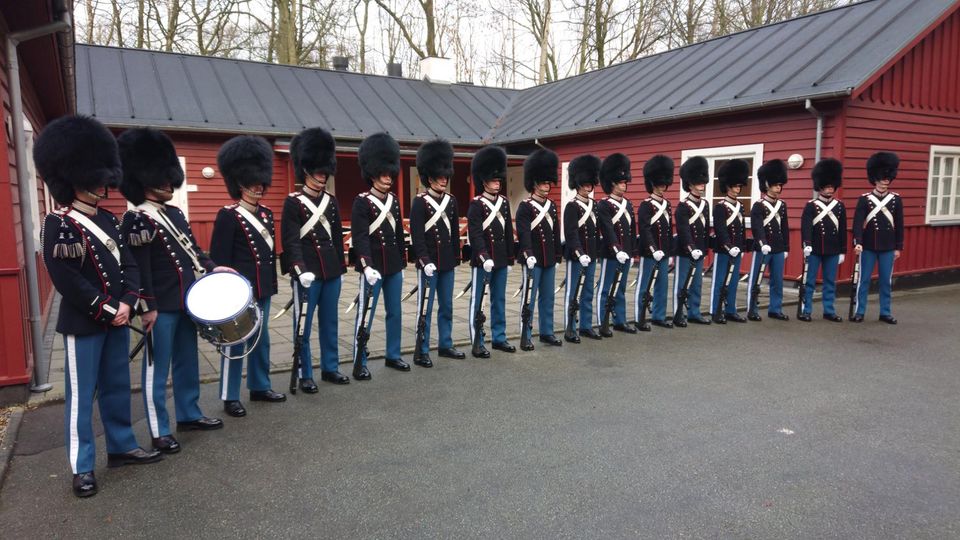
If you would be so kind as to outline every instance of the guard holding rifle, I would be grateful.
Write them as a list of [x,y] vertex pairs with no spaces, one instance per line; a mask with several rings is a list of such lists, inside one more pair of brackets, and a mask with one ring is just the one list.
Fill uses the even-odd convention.
[[899,158],[895,153],[879,152],[870,156],[866,165],[869,182],[875,187],[871,192],[861,195],[858,200],[853,221],[854,248],[860,259],[860,277],[856,285],[854,312],[850,322],[862,322],[866,311],[869,287],[874,266],[878,267],[878,277],[880,305],[879,321],[897,325],[897,319],[891,315],[893,262],[900,256],[904,241],[903,216],[903,204],[899,194],[889,191],[889,186],[898,174]]
[[[681,177],[682,187],[688,194],[677,207],[675,217],[678,245],[675,267],[674,296],[675,313],[673,322],[675,326],[686,327],[688,322],[709,326],[710,320],[703,317],[700,309],[701,303],[702,281],[704,256],[708,249],[710,221],[710,208],[704,196],[709,177],[709,163],[703,156],[695,156],[690,158],[681,165],[679,173]],[[682,314],[685,308],[687,315]]]
[[501,147],[491,145],[482,148],[475,153],[471,166],[471,174],[475,189],[481,193],[473,198],[468,209],[468,231],[471,248],[472,286],[468,315],[473,357],[489,358],[490,352],[484,347],[483,326],[483,298],[489,284],[490,294],[491,327],[493,348],[504,352],[513,353],[516,349],[506,339],[505,298],[507,274],[514,261],[513,227],[509,202],[500,192],[507,176],[507,154]]
[[429,351],[431,321],[435,299],[439,305],[437,313],[438,341],[438,356],[462,360],[466,355],[453,347],[452,334],[453,296],[455,269],[460,263],[459,222],[456,198],[446,192],[454,173],[453,158],[454,152],[449,142],[439,139],[425,143],[418,149],[416,161],[420,182],[427,190],[417,195],[411,205],[410,222],[413,254],[416,260],[418,292],[417,312],[420,316],[414,362],[422,367],[432,367]]
[[523,289],[521,312],[521,348],[531,351],[534,347],[531,339],[533,306],[537,305],[540,342],[553,346],[561,346],[562,342],[554,334],[554,289],[557,263],[561,262],[562,249],[559,231],[560,224],[556,206],[548,197],[552,186],[557,183],[559,160],[555,152],[545,149],[538,149],[528,156],[524,163],[524,187],[532,196],[518,204],[516,223],[519,246],[519,255],[526,266],[521,285]]
[[589,154],[578,156],[568,163],[568,187],[576,192],[576,196],[565,205],[563,215],[565,244],[564,255],[567,260],[564,311],[566,319],[565,341],[579,344],[581,336],[597,340],[603,339],[593,328],[592,313],[595,273],[600,242],[599,230],[594,201],[591,196],[599,180],[601,161],[598,157]]
[[370,190],[360,194],[354,200],[351,217],[351,226],[355,268],[361,275],[359,281],[359,299],[354,334],[354,379],[370,381],[371,375],[367,367],[366,337],[369,333],[376,307],[382,290],[384,299],[386,335],[385,366],[400,371],[410,371],[410,365],[401,359],[402,314],[401,303],[403,272],[406,265],[406,240],[397,199],[390,191],[400,171],[400,152],[398,143],[387,133],[378,133],[365,138],[358,150],[360,170]]
[[129,337],[128,322],[134,315],[139,298],[140,278],[133,256],[119,231],[119,221],[111,212],[98,208],[99,201],[106,198],[108,186],[117,186],[122,175],[116,140],[103,125],[89,117],[67,116],[51,122],[41,133],[34,148],[34,161],[54,201],[66,207],[49,213],[44,219],[41,235],[43,260],[54,286],[62,296],[56,330],[64,336],[66,393],[64,412],[65,446],[73,475],[73,493],[80,498],[96,495],[98,488],[94,474],[96,451],[92,420],[94,399],[98,401],[106,442],[109,467],[156,462],[163,458],[158,450],[146,451],[138,446],[131,424],[130,378],[128,365]]
[[625,197],[627,185],[631,180],[630,161],[624,154],[615,153],[604,159],[600,171],[601,187],[608,196],[597,204],[597,214],[602,236],[601,251],[602,257],[600,283],[601,290],[597,298],[597,317],[601,324],[600,334],[604,337],[612,337],[613,333],[608,327],[609,318],[613,319],[614,329],[629,334],[636,334],[636,329],[626,324],[626,307],[625,292],[631,260],[637,253],[636,243],[637,231],[632,204]]
[[270,364],[269,318],[271,297],[277,292],[277,276],[275,258],[274,220],[272,211],[259,203],[267,187],[271,184],[273,171],[273,150],[269,143],[261,137],[244,135],[232,138],[221,147],[217,157],[217,162],[229,195],[236,203],[220,209],[215,220],[211,241],[211,258],[235,269],[250,282],[262,315],[260,332],[246,343],[229,347],[221,357],[220,395],[226,413],[235,417],[245,417],[246,410],[239,398],[244,353],[247,359],[247,385],[251,401],[283,402],[287,396],[272,390],[269,376]]
[[711,311],[714,323],[725,324],[727,320],[742,323],[748,321],[737,313],[736,299],[742,258],[742,251],[746,245],[744,216],[742,206],[738,199],[741,189],[746,184],[750,174],[749,164],[741,159],[733,159],[722,164],[718,172],[719,189],[725,196],[715,204],[714,210],[715,252],[716,256],[714,261],[711,303]]
[[[645,163],[643,170],[645,187],[650,196],[641,202],[637,210],[637,220],[639,231],[639,251],[641,255],[640,278],[636,287],[635,302],[635,322],[637,330],[650,331],[650,324],[646,322],[646,313],[649,308],[653,325],[665,328],[673,328],[673,323],[666,319],[669,272],[669,258],[672,253],[673,236],[672,232],[670,203],[663,196],[673,181],[674,164],[672,159],[664,155],[655,155]],[[652,298],[650,292],[653,287]]]
[[753,236],[754,250],[747,293],[748,319],[755,321],[762,321],[757,305],[764,268],[769,268],[769,298],[768,317],[785,321],[790,319],[782,310],[783,294],[783,277],[785,261],[788,255],[790,230],[786,203],[780,198],[783,187],[787,182],[787,166],[782,160],[775,159],[767,162],[760,167],[757,172],[759,188],[763,194],[760,200],[754,203],[751,210],[751,227]]
[[808,267],[801,313],[798,318],[805,322],[811,322],[812,304],[818,269],[822,267],[823,287],[822,291],[823,311],[823,318],[833,322],[842,322],[842,317],[837,314],[835,308],[837,269],[844,259],[847,246],[847,226],[845,208],[842,201],[833,197],[842,184],[842,165],[837,159],[828,158],[822,160],[815,165],[812,172],[814,188],[818,193],[817,197],[806,204],[801,218],[801,234],[803,245],[803,251]]

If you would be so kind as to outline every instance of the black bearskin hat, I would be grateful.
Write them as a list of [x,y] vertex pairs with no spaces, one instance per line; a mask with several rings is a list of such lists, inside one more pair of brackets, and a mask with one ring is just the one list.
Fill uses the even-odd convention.
[[241,135],[228,140],[220,149],[217,156],[217,163],[222,175],[230,197],[236,200],[241,198],[241,188],[250,188],[258,185],[269,186],[272,180],[273,166],[273,151],[269,143],[263,137],[247,135]]
[[429,187],[429,178],[439,178],[443,177],[449,179],[453,176],[454,170],[453,161],[454,153],[452,145],[448,141],[441,139],[437,139],[422,144],[416,154],[416,165],[421,184],[425,187]]
[[750,174],[750,167],[748,162],[742,159],[733,159],[724,163],[719,169],[717,174],[718,176],[719,188],[722,194],[726,194],[730,186],[742,186],[746,185]]
[[707,159],[702,156],[693,156],[685,161],[681,166],[679,172],[682,182],[681,182],[683,190],[690,192],[690,185],[704,185],[709,183],[709,165]]
[[786,164],[781,159],[773,159],[765,163],[759,168],[757,173],[759,188],[761,192],[766,193],[770,185],[785,185],[788,181],[788,170]]
[[812,177],[815,191],[819,191],[827,186],[832,186],[837,189],[841,187],[842,183],[842,174],[843,170],[841,162],[832,158],[826,158],[817,163],[812,170]]
[[894,180],[896,178],[900,161],[898,156],[894,153],[886,152],[877,152],[868,158],[866,167],[867,169],[868,179],[871,184],[875,185],[877,181],[884,179]]
[[293,138],[290,144],[290,151],[297,183],[301,184],[305,183],[307,173],[314,174],[324,174],[332,176],[336,174],[336,145],[333,136],[323,128],[315,127],[303,130]]
[[184,183],[184,173],[172,142],[165,133],[151,128],[134,128],[124,132],[117,138],[123,169],[123,178],[119,189],[126,199],[135,205],[142,204],[146,198],[146,188],[158,188],[168,184],[174,189],[179,188]]
[[372,180],[384,174],[389,175],[395,180],[400,171],[400,151],[398,143],[388,133],[376,133],[365,138],[359,147],[358,156],[361,173],[368,185],[372,185]]
[[568,163],[568,185],[570,189],[575,190],[579,187],[587,185],[597,185],[599,182],[599,176],[602,164],[600,158],[591,154],[587,154],[576,157]]
[[494,179],[499,179],[505,182],[507,175],[507,155],[504,149],[495,145],[489,145],[482,148],[475,153],[471,165],[471,175],[475,186],[477,190],[482,191],[484,182]]
[[532,193],[536,183],[549,182],[553,184],[557,184],[558,176],[559,159],[556,153],[551,150],[545,149],[538,149],[529,155],[524,162],[524,186],[527,191]]
[[629,183],[632,179],[630,168],[630,161],[628,157],[621,153],[615,153],[606,157],[603,161],[599,173],[601,186],[605,193],[610,194],[612,191],[613,184],[624,181]]
[[648,193],[652,193],[655,186],[670,186],[673,182],[674,162],[670,157],[660,154],[654,156],[644,164],[643,172],[645,187]]
[[91,191],[105,185],[115,187],[119,184],[122,174],[116,138],[98,120],[84,116],[65,116],[51,122],[43,129],[34,146],[33,157],[37,168],[52,197],[60,204],[70,204],[75,198],[75,189]]

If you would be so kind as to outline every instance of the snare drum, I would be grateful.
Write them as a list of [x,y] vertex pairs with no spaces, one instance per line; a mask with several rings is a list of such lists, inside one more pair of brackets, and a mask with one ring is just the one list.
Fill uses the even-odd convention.
[[258,333],[262,323],[260,309],[253,297],[252,287],[247,279],[240,275],[230,272],[216,272],[205,275],[191,285],[186,294],[186,311],[198,327],[199,335],[219,349],[245,342]]

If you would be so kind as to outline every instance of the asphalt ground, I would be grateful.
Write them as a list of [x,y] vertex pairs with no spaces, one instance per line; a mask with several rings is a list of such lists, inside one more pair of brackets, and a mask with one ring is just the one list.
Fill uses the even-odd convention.
[[[876,322],[875,302],[864,325],[775,321],[669,330],[547,349],[512,355],[495,352],[491,360],[440,360],[435,368],[399,374],[371,361],[373,381],[338,387],[323,384],[316,395],[297,394],[284,404],[247,403],[248,417],[227,420],[222,432],[182,434],[183,452],[154,465],[106,470],[102,438],[98,440],[100,494],[88,500],[73,498],[63,444],[62,404],[26,412],[10,469],[0,497],[0,529],[4,538],[52,537],[138,537],[261,538],[266,536],[353,538],[960,538],[960,368],[957,331],[960,286],[899,293],[893,306],[901,324],[895,327]],[[204,409],[212,414],[220,408],[215,384],[203,386]],[[138,440],[149,441],[138,400]],[[287,377],[276,375],[274,388],[286,388]]]

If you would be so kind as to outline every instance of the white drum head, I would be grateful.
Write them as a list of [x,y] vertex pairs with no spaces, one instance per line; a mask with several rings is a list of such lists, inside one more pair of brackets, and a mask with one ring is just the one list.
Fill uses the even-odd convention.
[[238,274],[227,272],[217,272],[203,276],[191,286],[186,295],[186,309],[196,320],[208,323],[218,323],[234,318],[249,305],[252,299],[252,288],[247,280]]

